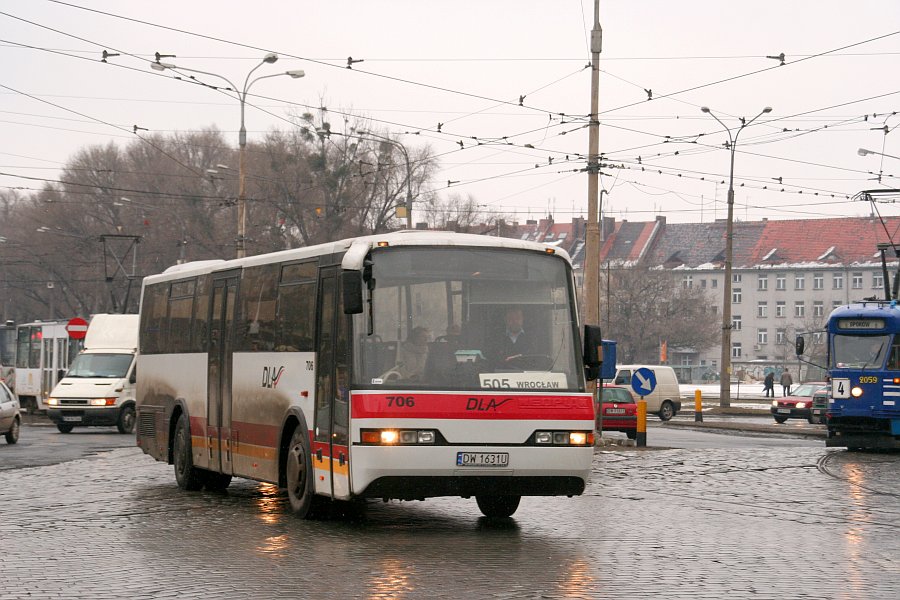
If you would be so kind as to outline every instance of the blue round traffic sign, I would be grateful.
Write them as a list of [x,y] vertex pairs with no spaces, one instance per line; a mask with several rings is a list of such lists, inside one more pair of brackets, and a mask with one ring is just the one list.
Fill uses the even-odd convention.
[[642,397],[650,394],[655,389],[657,382],[655,374],[653,370],[643,367],[636,370],[633,374],[631,380],[631,386],[635,393]]

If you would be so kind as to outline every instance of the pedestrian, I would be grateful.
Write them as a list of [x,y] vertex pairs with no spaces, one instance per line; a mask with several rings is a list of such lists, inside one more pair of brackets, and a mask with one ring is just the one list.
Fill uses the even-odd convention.
[[790,389],[793,382],[790,374],[788,369],[784,369],[780,379],[780,382],[783,388],[783,396],[786,396],[790,394]]
[[765,397],[773,397],[775,396],[774,391],[774,371],[769,371],[764,380],[764,393]]

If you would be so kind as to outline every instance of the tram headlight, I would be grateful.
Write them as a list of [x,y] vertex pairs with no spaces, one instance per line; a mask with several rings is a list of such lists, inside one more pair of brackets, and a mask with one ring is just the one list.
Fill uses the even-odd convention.
[[863,390],[860,386],[855,386],[851,388],[850,393],[853,398],[860,398],[863,394]]

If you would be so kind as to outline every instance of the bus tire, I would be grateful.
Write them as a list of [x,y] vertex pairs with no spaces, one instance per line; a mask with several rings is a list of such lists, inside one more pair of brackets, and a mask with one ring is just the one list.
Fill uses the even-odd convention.
[[70,433],[74,429],[74,425],[70,423],[63,423],[61,422],[56,425],[59,432],[66,434]]
[[205,479],[203,471],[193,466],[191,438],[188,419],[185,415],[181,413],[176,425],[173,453],[173,459],[176,481],[179,488],[189,491],[198,491],[205,485]]
[[20,420],[18,416],[14,418],[9,430],[5,433],[5,439],[8,444],[16,444],[19,438],[20,426]]
[[478,506],[484,516],[491,518],[507,518],[516,512],[522,496],[514,495],[476,495],[476,501]]
[[129,434],[133,433],[135,424],[136,416],[134,405],[128,404],[121,409],[117,420],[117,428],[120,434]]
[[207,471],[204,475],[205,483],[204,481],[205,488],[209,491],[223,491],[228,488],[232,480],[232,476],[217,472]]
[[316,496],[314,486],[314,474],[307,430],[301,426],[294,429],[287,451],[286,464],[286,477],[288,498],[292,510],[298,517],[306,519],[316,518],[321,511],[323,498]]

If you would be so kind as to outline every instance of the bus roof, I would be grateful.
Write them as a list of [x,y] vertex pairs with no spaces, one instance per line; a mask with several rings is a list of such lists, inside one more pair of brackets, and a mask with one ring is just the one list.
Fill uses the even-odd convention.
[[567,252],[550,244],[508,238],[440,231],[404,230],[395,232],[351,238],[322,244],[229,260],[205,260],[176,265],[167,269],[163,273],[146,277],[145,282],[152,283],[212,271],[219,271],[284,261],[295,260],[344,252],[350,249],[351,245],[367,244],[369,248],[376,248],[381,242],[393,247],[400,246],[447,246],[518,249],[545,252],[549,249],[568,262],[572,262]]

